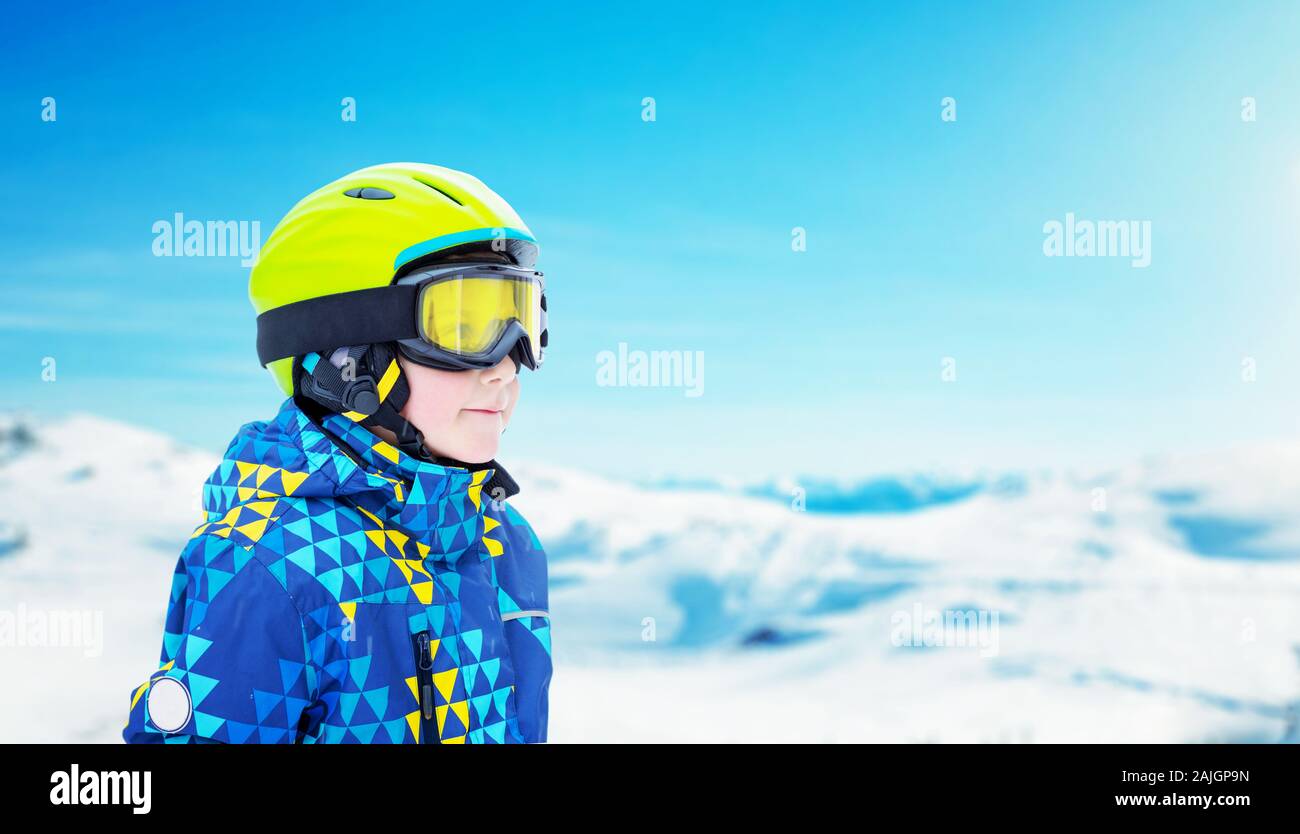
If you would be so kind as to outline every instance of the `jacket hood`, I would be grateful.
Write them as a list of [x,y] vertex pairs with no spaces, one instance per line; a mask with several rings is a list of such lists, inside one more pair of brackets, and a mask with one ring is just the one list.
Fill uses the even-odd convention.
[[244,423],[226,449],[222,460],[203,485],[203,505],[207,521],[251,517],[240,509],[255,509],[258,520],[246,523],[259,529],[243,531],[255,540],[275,517],[276,499],[342,499],[419,537],[440,558],[455,559],[477,540],[484,510],[483,489],[500,467],[494,462],[475,470],[417,460],[346,417],[331,413],[316,422],[289,397],[272,420]]

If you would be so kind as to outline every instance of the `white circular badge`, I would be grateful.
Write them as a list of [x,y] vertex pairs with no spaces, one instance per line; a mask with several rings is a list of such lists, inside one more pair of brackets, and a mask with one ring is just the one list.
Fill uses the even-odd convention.
[[168,676],[164,676],[154,681],[149,690],[147,700],[147,707],[150,722],[158,729],[166,733],[178,732],[189,722],[192,709],[191,697],[187,687],[181,680]]

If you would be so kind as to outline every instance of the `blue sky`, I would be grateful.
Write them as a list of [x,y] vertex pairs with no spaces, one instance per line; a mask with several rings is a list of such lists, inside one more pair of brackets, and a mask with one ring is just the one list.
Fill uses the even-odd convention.
[[[218,452],[241,422],[271,416],[280,394],[255,359],[246,270],[236,258],[154,258],[152,223],[168,218],[260,220],[263,238],[296,199],[347,171],[385,161],[427,161],[473,172],[509,200],[539,237],[550,296],[552,340],[544,371],[529,375],[500,459],[530,457],[626,477],[857,474],[935,467],[1100,464],[1295,435],[1300,385],[1296,276],[1300,181],[1300,8],[1292,4],[1093,4],[1064,10],[983,4],[908,4],[900,9],[684,3],[598,11],[530,5],[485,14],[462,5],[223,5],[220,13],[157,3],[121,9],[57,4],[10,13],[0,76],[0,161],[11,198],[0,203],[0,331],[2,406],[49,414],[81,409],[149,425]],[[1151,221],[1152,265],[1135,270],[1125,258],[1045,258],[1042,225],[1070,212],[1083,219]],[[596,355],[622,342],[633,349],[703,351],[704,396],[686,397],[682,389],[596,386]],[[340,120],[342,97],[357,99],[357,122]],[[791,251],[791,228],[806,228],[807,252]],[[57,99],[57,122],[40,120],[43,97]],[[943,97],[957,99],[957,121],[940,120]],[[40,379],[45,356],[57,359],[57,382]],[[1244,96],[1256,98],[1257,121],[1240,119]],[[644,96],[656,98],[656,122],[641,120]],[[941,381],[943,357],[956,359],[957,380]],[[1245,358],[1255,361],[1257,381],[1241,380]]]

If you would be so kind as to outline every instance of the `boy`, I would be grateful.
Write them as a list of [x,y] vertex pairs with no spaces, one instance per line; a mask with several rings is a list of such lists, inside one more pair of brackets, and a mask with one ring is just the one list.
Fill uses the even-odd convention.
[[518,372],[539,367],[547,340],[544,286],[531,233],[507,203],[473,176],[432,165],[401,163],[367,167],[321,188],[298,203],[269,236],[251,273],[249,295],[258,313],[258,355],[288,397],[273,420],[244,424],[204,487],[205,518],[185,547],[173,577],[159,669],[133,692],[123,738],[129,743],[520,743],[545,741],[551,664],[545,552],[527,522],[504,501],[519,489],[494,456],[519,394]]

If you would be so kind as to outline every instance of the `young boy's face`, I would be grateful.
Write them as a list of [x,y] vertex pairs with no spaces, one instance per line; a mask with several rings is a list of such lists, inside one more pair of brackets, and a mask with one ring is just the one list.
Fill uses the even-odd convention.
[[422,433],[427,447],[434,453],[469,463],[484,463],[497,455],[500,436],[508,423],[519,395],[519,383],[515,361],[508,356],[491,369],[451,371],[419,365],[399,355],[398,360],[410,386],[410,396],[400,413]]

